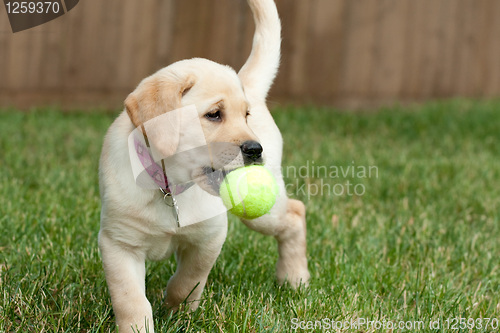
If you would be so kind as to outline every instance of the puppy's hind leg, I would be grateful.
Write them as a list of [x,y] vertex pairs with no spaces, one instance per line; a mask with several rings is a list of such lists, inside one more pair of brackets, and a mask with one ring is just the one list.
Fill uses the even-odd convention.
[[274,207],[270,214],[254,220],[242,220],[249,228],[266,235],[273,235],[277,241],[279,256],[277,264],[277,279],[280,284],[287,282],[295,289],[301,285],[307,286],[310,276],[307,265],[306,250],[306,230],[305,207],[301,201],[284,197],[281,203],[277,203],[278,207]]

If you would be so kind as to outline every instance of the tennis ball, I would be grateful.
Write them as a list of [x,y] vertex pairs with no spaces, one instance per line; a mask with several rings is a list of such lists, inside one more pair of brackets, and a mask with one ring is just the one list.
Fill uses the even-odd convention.
[[234,215],[247,219],[253,219],[261,216],[269,212],[275,203],[279,190],[275,179],[268,169],[262,166],[255,165],[251,166],[239,168],[227,174],[220,186],[220,195],[226,208]]

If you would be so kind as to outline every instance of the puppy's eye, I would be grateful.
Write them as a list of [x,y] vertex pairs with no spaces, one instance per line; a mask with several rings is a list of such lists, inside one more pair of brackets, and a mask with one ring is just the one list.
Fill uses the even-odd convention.
[[249,110],[247,110],[246,113],[246,117],[250,116],[251,115]]
[[205,114],[205,118],[206,118],[211,121],[218,122],[219,122],[222,120],[222,116],[220,110],[214,110],[216,111],[207,112],[209,113]]

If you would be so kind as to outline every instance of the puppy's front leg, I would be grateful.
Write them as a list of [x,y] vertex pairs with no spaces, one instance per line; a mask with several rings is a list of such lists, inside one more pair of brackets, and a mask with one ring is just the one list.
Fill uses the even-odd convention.
[[284,197],[280,200],[286,200],[286,210],[281,211],[281,215],[268,215],[252,220],[242,220],[248,227],[265,235],[273,235],[278,242],[279,258],[277,264],[277,277],[280,284],[286,281],[294,288],[302,285],[307,286],[310,276],[307,265],[306,250],[306,231],[305,208],[304,204],[300,201]]
[[197,243],[192,243],[184,245],[177,250],[176,254],[178,266],[176,272],[169,281],[167,286],[166,301],[167,308],[174,311],[183,306],[182,302],[187,302],[186,304],[190,310],[194,310],[198,307],[200,298],[208,277],[209,273],[219,254],[225,239],[227,230],[226,225],[224,228],[220,228],[216,235],[206,234],[206,239],[199,239]]
[[128,250],[108,237],[102,230],[99,234],[99,246],[101,253],[106,279],[111,297],[113,308],[120,333],[127,332],[146,332],[153,333],[154,329],[151,306],[145,295],[145,258]]

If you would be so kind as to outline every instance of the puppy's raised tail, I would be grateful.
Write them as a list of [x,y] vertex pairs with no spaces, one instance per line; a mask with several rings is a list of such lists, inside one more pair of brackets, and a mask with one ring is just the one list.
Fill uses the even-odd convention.
[[242,82],[248,98],[252,100],[265,101],[266,97],[276,75],[279,66],[280,56],[281,32],[281,25],[276,6],[273,0],[247,0],[253,13],[256,28],[254,36],[251,54],[238,74]]

